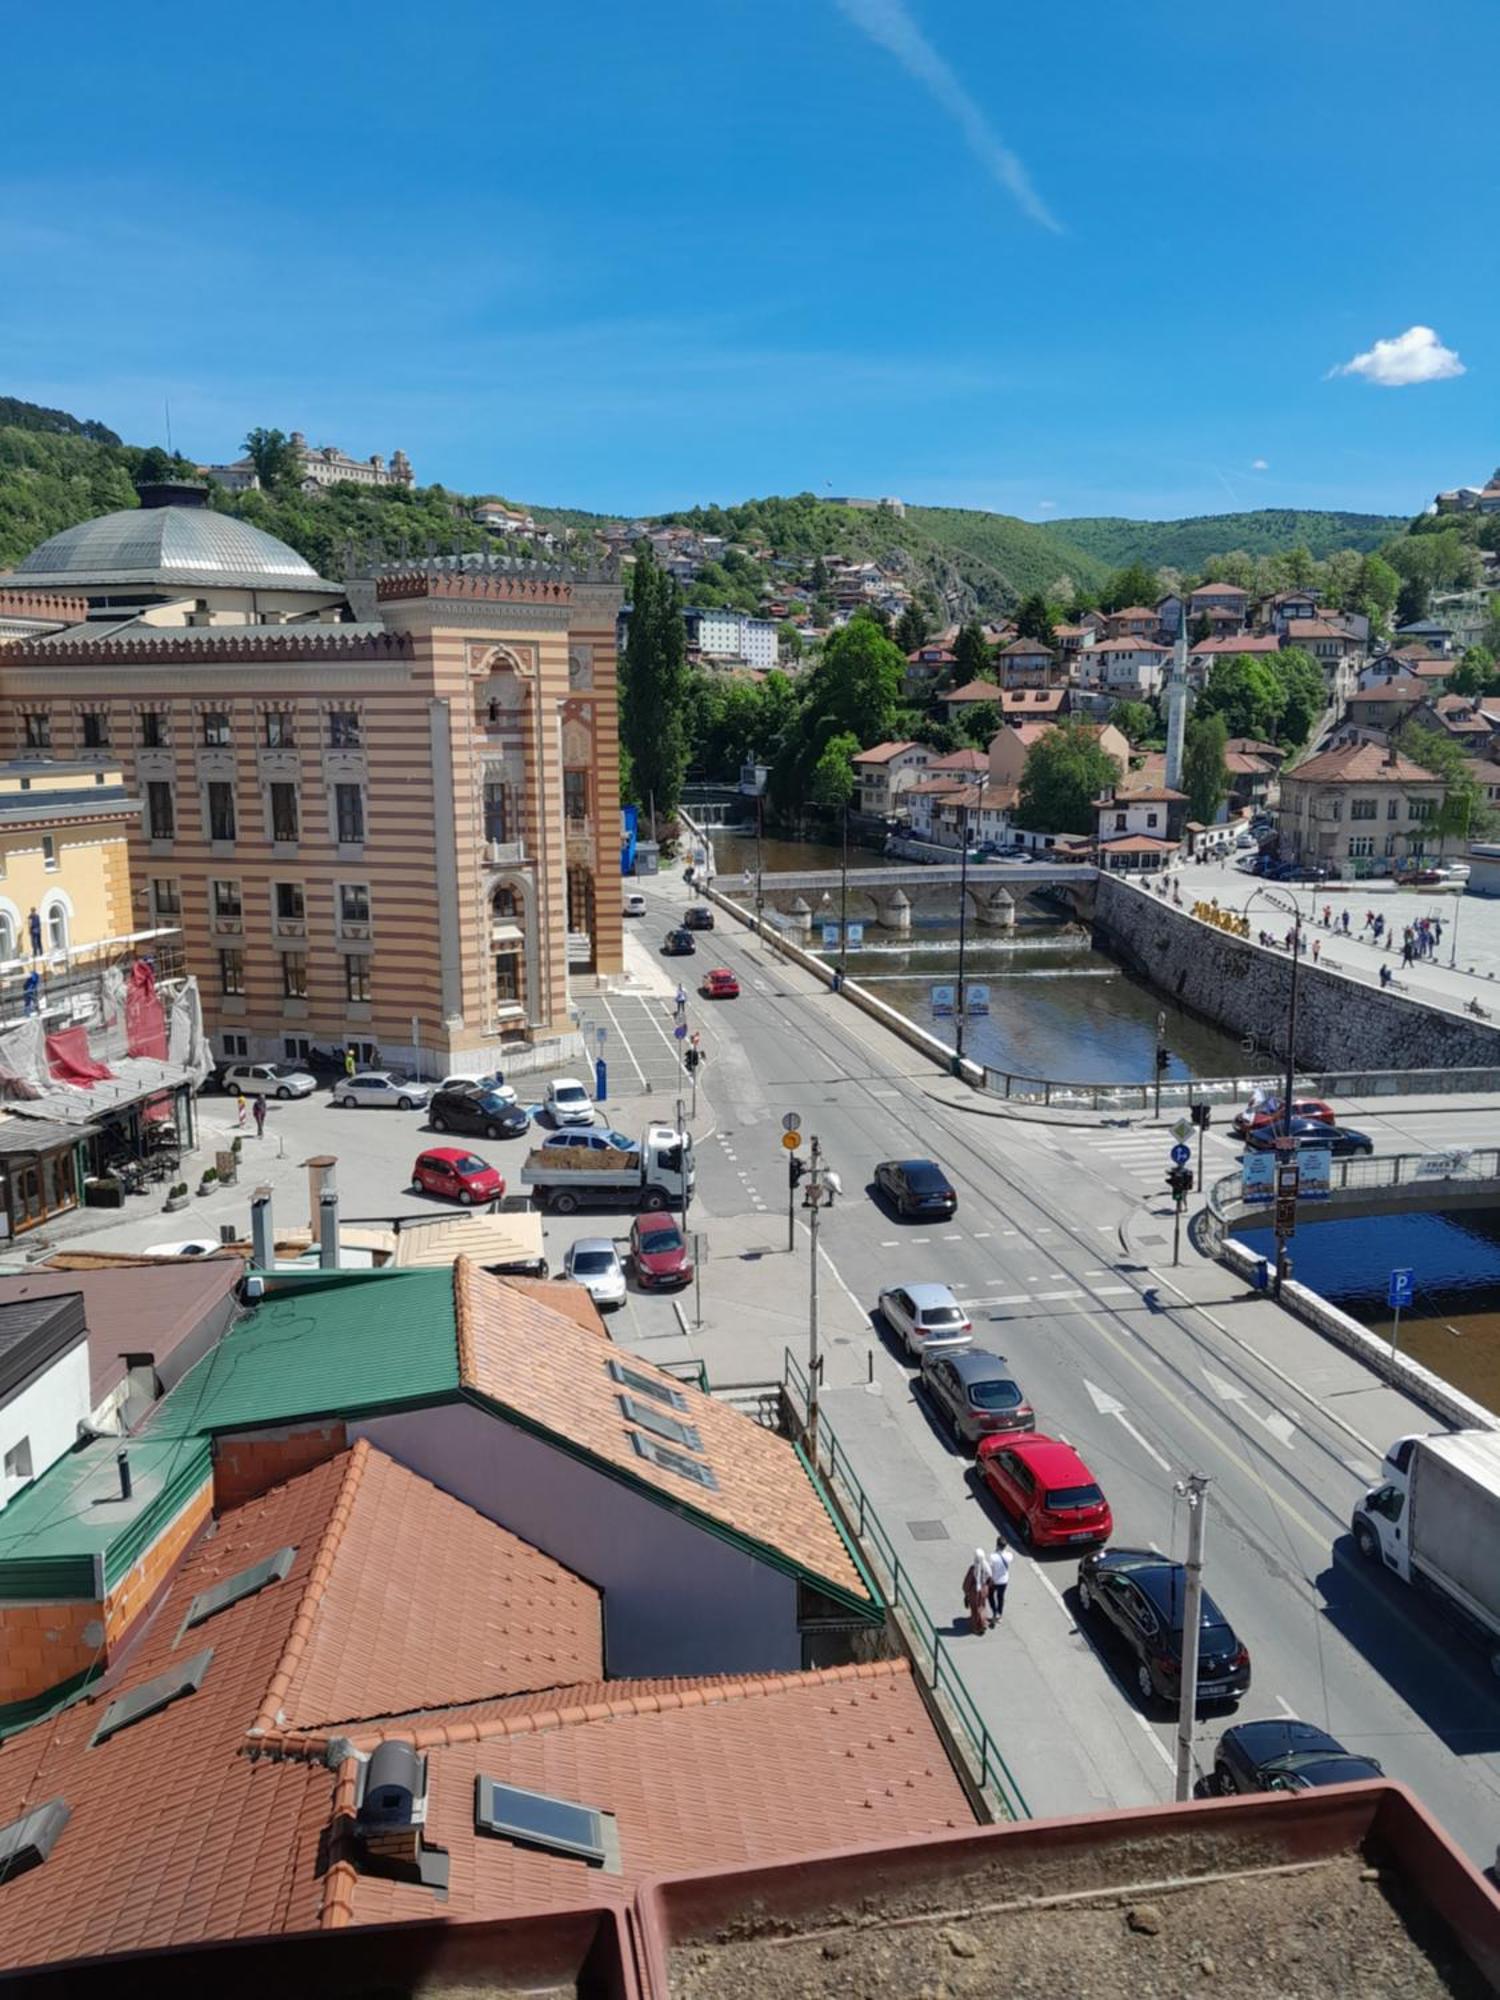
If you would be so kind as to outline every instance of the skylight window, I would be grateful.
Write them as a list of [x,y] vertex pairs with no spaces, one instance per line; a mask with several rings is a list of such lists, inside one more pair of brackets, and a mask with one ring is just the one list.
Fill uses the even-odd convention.
[[711,1491],[718,1491],[718,1481],[709,1467],[655,1442],[638,1431],[631,1431],[629,1435],[638,1456],[659,1467],[691,1481]]
[[113,1735],[196,1691],[201,1684],[213,1655],[213,1649],[209,1647],[186,1662],[143,1683],[111,1702],[91,1738],[91,1748],[100,1745]]
[[623,1394],[618,1398],[624,1414],[627,1419],[671,1443],[683,1446],[694,1451],[702,1451],[703,1447],[699,1433],[693,1426],[670,1417],[627,1394]]
[[614,1381],[640,1393],[667,1404],[670,1408],[681,1411],[688,1407],[686,1398],[666,1384],[633,1370],[616,1360],[610,1359],[607,1364],[611,1376]]
[[182,1628],[184,1632],[237,1603],[256,1594],[270,1584],[283,1580],[290,1570],[296,1554],[295,1546],[284,1546],[269,1557],[222,1580],[196,1595],[190,1603]]
[[582,1859],[609,1872],[620,1872],[618,1832],[614,1815],[545,1794],[507,1785],[480,1774],[475,1781],[475,1831],[493,1834],[528,1846]]
[[0,1885],[45,1862],[69,1818],[71,1809],[64,1798],[59,1795],[34,1808],[0,1829]]

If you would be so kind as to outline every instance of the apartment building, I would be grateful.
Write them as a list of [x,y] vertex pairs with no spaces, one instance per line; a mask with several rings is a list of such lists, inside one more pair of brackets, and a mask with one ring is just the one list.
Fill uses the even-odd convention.
[[1442,856],[1445,841],[1436,828],[1446,791],[1441,779],[1394,750],[1372,742],[1349,742],[1281,773],[1278,821],[1282,854],[1297,863],[1330,867],[1347,877],[1397,873],[1405,866]]
[[[613,581],[472,557],[384,567],[351,586],[363,614],[288,548],[242,523],[205,511],[179,490],[152,493],[159,506],[125,511],[56,535],[19,565],[16,586],[86,598],[96,615],[80,622],[66,606],[55,629],[0,644],[0,754],[50,757],[117,771],[144,810],[130,837],[131,868],[150,924],[181,926],[189,969],[199,972],[206,1024],[222,1054],[298,1057],[312,1044],[354,1043],[391,1061],[480,1070],[511,1046],[567,1030],[569,968],[605,973],[620,966],[619,800],[614,630],[620,592]],[[102,603],[130,614],[99,620]]]

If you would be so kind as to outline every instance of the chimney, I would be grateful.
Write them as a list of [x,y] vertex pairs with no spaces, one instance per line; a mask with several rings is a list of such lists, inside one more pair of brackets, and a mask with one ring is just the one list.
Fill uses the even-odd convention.
[[129,1500],[132,1496],[132,1477],[130,1471],[128,1449],[122,1448],[115,1454],[119,1478],[120,1496],[121,1500]]
[[318,1235],[319,1245],[319,1268],[323,1270],[336,1270],[340,1268],[339,1224],[339,1197],[335,1188],[325,1188],[320,1197],[320,1205]]
[[322,1194],[335,1188],[337,1156],[312,1156],[306,1163],[309,1173],[309,1229],[315,1241],[318,1237],[320,1226],[320,1202]]
[[252,1263],[254,1268],[261,1271],[274,1270],[275,1254],[272,1221],[272,1190],[267,1184],[254,1190],[251,1203]]

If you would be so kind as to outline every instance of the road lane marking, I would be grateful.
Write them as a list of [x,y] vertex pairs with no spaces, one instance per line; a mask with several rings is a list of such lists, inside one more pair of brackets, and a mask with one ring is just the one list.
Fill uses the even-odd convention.
[[1163,1457],[1126,1416],[1124,1406],[1119,1400],[1084,1378],[1083,1385],[1099,1414],[1114,1418],[1120,1425],[1163,1470],[1170,1474],[1172,1468],[1169,1461]]
[[[1078,1632],[1090,1646],[1091,1651],[1108,1678],[1114,1679],[1097,1649],[1081,1628],[1080,1622],[1073,1617],[1065,1600],[1047,1570],[1034,1559],[1027,1566],[1029,1574],[1037,1578],[1067,1619],[1070,1631]],[[1150,1742],[1169,1770],[1175,1771],[1175,1759],[1140,1710],[1132,1705],[1128,1711],[1144,1730]]]

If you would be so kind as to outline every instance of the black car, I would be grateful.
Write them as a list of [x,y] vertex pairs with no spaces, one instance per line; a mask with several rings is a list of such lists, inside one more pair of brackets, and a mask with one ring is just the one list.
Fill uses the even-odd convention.
[[903,1217],[950,1218],[956,1213],[957,1199],[956,1192],[941,1169],[930,1160],[911,1159],[880,1162],[874,1170],[874,1184]]
[[[1325,1149],[1337,1158],[1374,1154],[1373,1142],[1369,1136],[1354,1129],[1294,1116],[1291,1122],[1291,1134],[1298,1152]],[[1245,1137],[1244,1144],[1248,1150],[1262,1152],[1274,1150],[1278,1138],[1286,1136],[1286,1126],[1279,1121],[1256,1129]]]
[[697,949],[691,931],[685,928],[677,928],[667,933],[661,948],[663,955],[668,956],[694,955]]
[[429,1101],[427,1124],[432,1131],[472,1134],[495,1139],[519,1136],[529,1130],[530,1118],[524,1107],[483,1089],[455,1089],[437,1091]]
[[699,930],[706,931],[713,930],[715,926],[714,912],[709,906],[689,906],[684,915],[684,927],[695,931]]
[[[1108,1548],[1090,1553],[1080,1561],[1077,1586],[1079,1608],[1086,1614],[1096,1613],[1134,1657],[1136,1687],[1145,1705],[1160,1701],[1175,1707],[1180,1697],[1183,1609],[1187,1580],[1185,1566],[1150,1550]],[[1237,1699],[1250,1689],[1251,1657],[1206,1590],[1201,1598],[1197,1703]]]
[[1347,1752],[1341,1743],[1317,1727],[1288,1717],[1236,1725],[1223,1734],[1216,1749],[1212,1782],[1214,1790],[1223,1795],[1265,1791],[1301,1791],[1316,1787],[1383,1777],[1382,1767],[1376,1760]]

